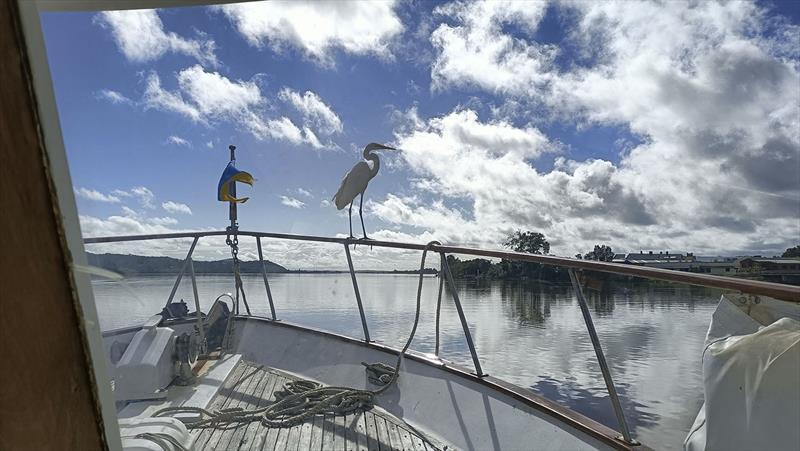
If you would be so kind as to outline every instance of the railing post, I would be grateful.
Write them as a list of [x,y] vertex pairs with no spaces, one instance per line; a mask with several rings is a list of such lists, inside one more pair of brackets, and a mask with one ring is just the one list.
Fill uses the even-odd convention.
[[463,330],[471,355],[477,376],[482,377],[486,376],[481,367],[475,347],[468,326],[452,275],[444,253],[440,253],[442,261],[442,265],[446,276],[448,284],[451,290],[458,314]]
[[165,307],[170,305],[176,293],[180,283],[183,275],[187,269],[189,263],[194,250],[199,238],[197,235],[194,239],[186,256],[182,267],[179,273],[166,303]]
[[276,320],[276,314],[273,300],[268,280],[262,251],[261,238],[257,236],[256,239],[257,243],[258,255],[261,268],[261,272],[263,277],[264,282],[269,305],[271,313],[272,320]]
[[193,261],[190,257],[189,262],[189,269],[192,285],[196,311],[196,326],[198,329],[200,340],[200,346],[203,351],[199,353],[204,355],[205,351],[206,342],[205,339],[205,333],[203,328],[199,297],[198,292],[195,273],[193,265]]
[[622,439],[627,443],[636,445],[640,444],[632,438],[621,405],[618,394],[615,388],[611,374],[592,320],[591,315],[578,278],[573,269],[569,269],[568,271],[571,282],[575,291],[586,326],[589,333],[592,344],[611,400],[614,411],[621,429]]
[[440,318],[442,297],[444,282],[445,275],[444,274],[444,263],[443,261],[444,257],[440,253],[440,270],[438,275],[439,281],[439,285],[435,321],[435,354],[438,358],[440,350]]
[[362,324],[364,335],[365,342],[371,342],[368,327],[364,311],[360,294],[349,248],[349,246],[346,242],[344,245],[346,256],[353,285],[356,299]]

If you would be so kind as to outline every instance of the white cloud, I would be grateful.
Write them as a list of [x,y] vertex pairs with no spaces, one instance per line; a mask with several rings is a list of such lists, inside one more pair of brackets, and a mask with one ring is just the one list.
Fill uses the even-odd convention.
[[[543,231],[551,241],[554,251],[567,255],[588,249],[596,243],[606,242],[621,250],[656,248],[719,252],[719,241],[724,235],[726,252],[772,250],[785,247],[797,230],[796,216],[776,216],[754,220],[748,210],[750,201],[777,202],[773,197],[750,198],[749,193],[716,189],[716,198],[697,182],[713,177],[706,175],[683,181],[683,175],[644,173],[627,158],[618,166],[603,160],[572,161],[559,156],[552,171],[541,173],[528,162],[550,148],[548,141],[534,128],[522,129],[503,123],[480,122],[473,111],[465,110],[423,121],[418,118],[396,132],[396,140],[409,169],[419,177],[414,186],[423,187],[421,196],[390,195],[381,202],[369,202],[367,209],[385,222],[413,228],[420,237],[435,236],[443,241],[496,247],[514,229]],[[707,198],[684,197],[685,191],[669,189],[675,186],[683,186]],[[459,204],[467,205],[466,209],[453,207]]]
[[[454,114],[425,120],[405,113],[406,123],[395,131],[408,164],[419,177],[411,185],[433,196],[458,197],[471,204],[471,217],[465,216],[467,231],[472,224],[485,228],[496,243],[503,226],[540,229],[565,246],[564,253],[591,248],[593,242],[607,241],[627,249],[660,248],[733,253],[780,251],[800,234],[800,184],[797,168],[800,163],[800,63],[797,52],[786,52],[786,38],[798,39],[781,21],[767,23],[762,7],[750,2],[705,2],[695,3],[671,2],[562,2],[550,6],[560,9],[566,39],[562,45],[581,51],[555,66],[551,58],[555,51],[531,39],[541,18],[533,7],[527,12],[499,8],[499,2],[449,4],[435,11],[455,25],[440,25],[432,38],[437,52],[432,71],[435,87],[466,86],[513,95],[511,108],[495,108],[500,117],[513,118],[531,111],[580,127],[598,124],[629,129],[641,138],[641,144],[626,145],[618,163],[599,160],[575,161],[560,157],[553,170],[542,174],[498,142],[486,141],[476,146],[482,151],[468,150],[441,125]],[[422,225],[413,212],[429,214],[430,202],[412,197],[396,197],[374,208],[388,219],[430,230],[447,230],[448,222]],[[479,130],[481,124],[458,121],[467,130]],[[523,29],[512,36],[505,23]]]
[[202,63],[214,66],[218,65],[215,53],[215,42],[203,35],[198,39],[188,39],[180,36],[173,32],[166,32],[163,24],[156,10],[126,10],[124,11],[106,11],[98,14],[95,20],[102,26],[110,30],[113,38],[123,55],[131,62],[140,63],[156,60],[168,52],[179,53],[193,57]]
[[196,106],[184,100],[180,92],[171,92],[162,88],[160,77],[153,72],[148,75],[146,82],[146,86],[142,101],[145,109],[151,108],[178,113],[196,122],[206,123],[206,119]]
[[75,193],[80,197],[90,200],[94,201],[110,203],[120,203],[120,198],[114,195],[104,194],[96,190],[81,187],[75,189]]
[[217,121],[230,121],[260,140],[271,139],[287,141],[295,145],[307,144],[316,149],[331,147],[322,144],[313,132],[307,127],[301,129],[287,117],[269,118],[266,112],[266,101],[259,88],[253,81],[231,80],[216,72],[206,72],[199,64],[180,71],[177,76],[178,91],[170,91],[163,88],[159,76],[153,72],[148,75],[143,101],[145,108],[153,108],[178,113],[196,122],[209,125]]
[[131,104],[132,100],[120,93],[116,91],[107,89],[102,89],[96,93],[97,98],[105,100],[113,104]]
[[192,147],[191,143],[183,138],[179,136],[175,135],[172,135],[167,138],[166,143],[175,145],[188,147]]
[[547,2],[495,1],[480,2],[452,2],[436,8],[433,15],[450,17],[456,20],[456,25],[440,24],[431,34],[431,42],[437,53],[431,69],[432,89],[442,89],[452,86],[475,86],[497,92],[517,94],[525,94],[547,81],[552,60],[555,54],[555,47],[537,44],[513,37],[502,30],[504,25],[515,25],[527,31],[534,31],[543,17],[547,6]]
[[211,148],[215,147],[214,146],[213,142],[212,141],[208,141],[207,143],[206,141],[206,147]]
[[112,191],[112,194],[119,197],[129,197],[133,196],[128,192],[123,190],[117,189],[116,189]]
[[298,48],[312,59],[324,65],[333,65],[331,52],[336,48],[352,54],[372,54],[384,57],[390,57],[390,41],[402,32],[403,25],[394,11],[395,1],[373,1],[343,0],[332,2],[289,1],[272,1],[225,5],[219,7],[235,26],[241,35],[252,45],[258,47],[265,45],[279,51],[288,44]]
[[151,209],[156,207],[153,203],[155,196],[151,190],[142,186],[138,186],[140,187],[135,187],[130,190],[131,195],[137,198],[142,206]]
[[290,104],[301,113],[305,121],[315,125],[321,133],[328,134],[341,133],[343,128],[341,120],[331,108],[326,104],[322,100],[318,95],[310,91],[301,94],[284,87],[279,93],[279,98]]
[[161,204],[162,208],[167,211],[173,213],[181,213],[185,214],[192,215],[192,211],[188,205],[171,201],[166,201]]
[[280,196],[281,200],[281,204],[292,208],[299,209],[303,208],[305,205],[305,203],[295,198],[284,196]]
[[206,72],[199,64],[179,71],[177,79],[182,93],[186,94],[203,115],[210,116],[235,116],[241,111],[246,111],[262,102],[261,90],[253,81],[233,81],[215,72]]
[[299,195],[309,198],[313,198],[313,196],[311,192],[302,188],[297,188],[297,190],[296,190]]

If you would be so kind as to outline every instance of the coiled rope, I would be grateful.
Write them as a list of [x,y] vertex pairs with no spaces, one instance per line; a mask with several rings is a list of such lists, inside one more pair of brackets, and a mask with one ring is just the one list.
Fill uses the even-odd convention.
[[225,429],[235,428],[242,424],[258,421],[268,427],[289,427],[300,423],[318,414],[328,414],[341,415],[361,409],[368,410],[374,406],[375,397],[386,391],[396,382],[403,359],[413,340],[418,325],[421,308],[421,297],[426,256],[430,246],[441,244],[437,241],[431,241],[424,247],[421,260],[414,321],[412,329],[406,342],[399,354],[394,368],[381,362],[370,364],[361,362],[366,367],[369,379],[384,386],[376,390],[364,390],[345,387],[326,387],[311,381],[301,380],[287,382],[281,391],[276,393],[276,402],[262,408],[254,409],[231,408],[212,411],[196,407],[168,407],[155,412],[155,417],[181,413],[200,413],[201,420],[187,424],[188,429],[206,428]]

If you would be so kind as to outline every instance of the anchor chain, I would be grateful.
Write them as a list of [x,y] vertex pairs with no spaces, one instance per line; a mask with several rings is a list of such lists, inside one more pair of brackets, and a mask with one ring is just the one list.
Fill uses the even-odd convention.
[[238,256],[239,251],[238,244],[238,226],[233,225],[226,228],[226,243],[231,249],[235,286],[236,290],[235,295],[235,313],[239,315],[239,294],[241,293],[243,303],[244,303],[247,314],[251,316],[251,312],[246,297],[241,277],[240,264]]

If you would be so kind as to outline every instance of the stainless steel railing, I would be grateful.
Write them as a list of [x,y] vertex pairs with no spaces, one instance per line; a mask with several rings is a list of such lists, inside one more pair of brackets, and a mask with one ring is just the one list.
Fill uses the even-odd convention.
[[[737,291],[752,295],[760,295],[793,302],[800,302],[800,287],[768,282],[748,280],[704,274],[688,273],[671,270],[630,265],[506,251],[480,249],[433,244],[427,246],[428,251],[440,253],[441,270],[436,312],[435,353],[439,356],[439,329],[443,287],[446,282],[451,293],[471,356],[477,378],[486,376],[481,366],[447,259],[447,254],[457,254],[497,258],[515,261],[533,262],[567,268],[612,404],[620,429],[621,439],[630,444],[639,444],[632,437],[607,363],[576,271],[586,270]],[[237,235],[255,237],[262,276],[264,282],[272,320],[278,320],[268,280],[261,244],[262,238],[341,244],[344,248],[362,325],[365,342],[370,342],[369,330],[349,247],[355,244],[365,244],[376,247],[424,251],[427,245],[420,244],[371,240],[365,241],[357,239],[274,233],[239,231]],[[84,244],[92,244],[163,239],[194,238],[167,301],[167,305],[171,304],[184,273],[188,270],[192,281],[196,308],[199,313],[195,276],[192,259],[192,255],[199,239],[203,237],[226,236],[228,231],[212,231],[145,235],[84,238]]]

